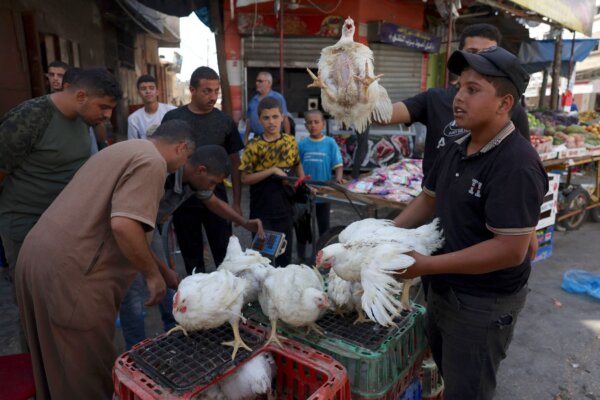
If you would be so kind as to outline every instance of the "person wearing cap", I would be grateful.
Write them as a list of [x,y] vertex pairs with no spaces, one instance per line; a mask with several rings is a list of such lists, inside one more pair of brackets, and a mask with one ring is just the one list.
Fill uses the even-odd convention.
[[[399,102],[394,103],[392,117],[388,124],[411,124],[417,122],[424,124],[427,128],[423,160],[423,173],[426,178],[433,164],[438,153],[443,147],[466,134],[468,130],[457,127],[452,110],[452,101],[457,92],[457,88],[453,83],[446,88],[432,88]],[[460,35],[459,44],[459,49],[473,53],[483,49],[499,45],[502,39],[501,33],[494,25],[482,23],[467,26]],[[529,139],[529,127],[526,113],[522,106],[518,105],[510,118],[523,136]]]
[[475,53],[455,51],[448,61],[448,69],[459,76],[456,95],[453,101],[453,112],[457,127],[471,131],[442,149],[424,184],[423,191],[394,221],[399,227],[414,228],[435,217],[439,218],[446,242],[436,255],[427,256],[414,252],[410,253],[417,262],[399,277],[406,279],[421,276],[429,277],[427,332],[430,347],[445,382],[444,399],[492,399],[496,385],[496,373],[510,343],[517,318],[524,305],[531,266],[527,251],[530,237],[538,222],[540,207],[548,187],[547,176],[538,155],[528,141],[518,132],[510,116],[530,79],[515,56],[501,48],[494,47]]

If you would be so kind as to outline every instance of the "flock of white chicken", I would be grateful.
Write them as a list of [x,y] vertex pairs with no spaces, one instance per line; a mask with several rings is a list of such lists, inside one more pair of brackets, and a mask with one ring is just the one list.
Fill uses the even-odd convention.
[[[193,274],[182,280],[173,300],[173,314],[179,325],[167,334],[179,329],[184,332],[211,329],[228,322],[233,328],[234,340],[221,343],[233,347],[232,360],[240,347],[252,351],[243,341],[239,332],[239,320],[243,319],[242,309],[245,304],[258,300],[264,314],[271,320],[271,332],[267,344],[273,342],[282,347],[277,336],[277,324],[279,320],[295,327],[305,327],[318,333],[324,334],[316,321],[334,306],[338,312],[358,311],[359,317],[356,322],[373,321],[384,326],[392,326],[402,310],[409,308],[408,288],[396,279],[416,261],[406,253],[414,250],[427,256],[442,245],[443,239],[436,220],[417,229],[399,229],[389,220],[366,219],[351,224],[339,234],[340,242],[326,247],[317,254],[317,266],[331,269],[325,286],[324,278],[316,268],[305,265],[289,265],[284,268],[274,268],[269,260],[253,249],[243,250],[237,237],[230,238],[225,259],[215,272]],[[262,371],[254,367],[252,376],[272,375],[271,369]],[[223,389],[214,387],[210,393]]]
[[[323,277],[316,268],[305,265],[289,265],[284,268],[275,268],[259,252],[249,249],[243,250],[236,236],[230,238],[225,259],[215,272],[195,274],[183,279],[173,301],[173,314],[179,325],[167,334],[179,329],[184,332],[211,329],[228,322],[233,328],[234,340],[221,344],[233,347],[232,360],[240,348],[252,351],[243,341],[238,331],[243,305],[258,301],[264,314],[270,319],[271,331],[267,344],[273,342],[282,347],[277,336],[277,324],[279,320],[295,327],[303,327],[324,334],[316,322],[328,309],[333,308],[339,313],[358,312],[356,323],[372,321],[384,326],[392,326],[402,310],[410,308],[408,284],[397,281],[404,271],[416,261],[405,253],[413,251],[428,255],[441,247],[443,239],[436,220],[417,229],[398,229],[391,220],[366,219],[349,225],[339,236],[339,242],[322,249],[317,256],[317,267],[330,268],[326,286]],[[308,70],[314,82],[308,87],[320,87],[323,108],[339,121],[360,133],[364,131],[372,121],[388,122],[392,115],[392,105],[385,89],[377,82],[382,75],[373,75],[373,53],[367,46],[353,42],[354,22],[349,16],[344,23],[340,40],[335,45],[323,48],[318,64],[318,77]],[[250,399],[262,394],[271,397],[271,382],[275,374],[275,363],[271,353],[262,353],[246,363],[232,374],[203,392],[200,398],[237,400]]]

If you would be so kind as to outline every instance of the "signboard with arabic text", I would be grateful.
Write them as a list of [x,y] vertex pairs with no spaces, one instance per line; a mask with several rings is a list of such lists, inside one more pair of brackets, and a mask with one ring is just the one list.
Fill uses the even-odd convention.
[[390,44],[395,46],[409,48],[423,52],[433,53],[437,53],[442,39],[428,33],[386,22],[379,21],[377,22],[369,22],[368,27],[368,40]]

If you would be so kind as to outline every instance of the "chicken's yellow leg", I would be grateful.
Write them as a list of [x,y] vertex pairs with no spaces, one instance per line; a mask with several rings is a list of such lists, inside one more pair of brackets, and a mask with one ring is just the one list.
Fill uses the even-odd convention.
[[319,88],[323,90],[329,99],[334,102],[336,101],[336,98],[331,91],[329,87],[318,77],[308,68],[306,68],[307,71],[313,80],[313,83],[312,83],[307,86],[308,88],[313,87]]
[[271,332],[270,336],[265,345],[267,345],[273,342],[275,342],[280,348],[284,348],[282,344],[279,340],[277,334],[277,319],[271,319]]
[[365,313],[361,307],[357,307],[357,311],[358,315],[357,319],[352,323],[354,324],[365,323],[371,321],[366,317]]
[[360,97],[360,101],[364,103],[368,102],[368,89],[371,84],[379,79],[385,75],[381,74],[374,76],[369,76],[369,69],[368,62],[365,62],[365,74],[364,78],[359,77],[361,76],[354,75],[354,79],[358,81],[362,84],[363,93]]
[[180,325],[176,325],[176,326],[169,330],[166,334],[166,336],[168,336],[173,333],[177,331],[182,331],[186,337],[188,334],[186,330]]
[[405,279],[407,280],[403,280],[403,286],[401,298],[401,302],[403,309],[407,310],[411,310],[410,299],[410,288],[412,284],[412,279]]
[[235,321],[231,323],[234,335],[234,341],[224,342],[221,344],[227,346],[232,346],[234,349],[232,355],[232,360],[234,360],[238,350],[240,346],[252,353],[252,350],[249,346],[245,344],[240,335],[239,330],[239,320],[235,320]]

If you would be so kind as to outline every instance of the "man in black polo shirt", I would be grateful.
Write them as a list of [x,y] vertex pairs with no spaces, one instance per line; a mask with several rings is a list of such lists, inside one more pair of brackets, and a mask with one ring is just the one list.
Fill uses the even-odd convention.
[[[407,124],[419,122],[427,126],[427,131],[423,161],[423,171],[426,178],[439,152],[443,147],[468,133],[468,129],[458,127],[455,122],[452,107],[452,102],[457,92],[455,84],[451,84],[446,88],[431,88],[415,96],[393,104],[393,112],[390,124],[402,123]],[[501,39],[501,34],[497,28],[488,24],[475,24],[466,27],[460,35],[459,44],[459,49],[472,53],[487,48],[500,45]],[[518,103],[511,117],[516,128],[529,140],[529,129],[527,115],[523,108]]]
[[[191,103],[167,112],[163,118],[162,122],[174,119],[184,120],[191,125],[197,148],[209,144],[222,146],[227,152],[231,161],[232,171],[231,176],[233,199],[232,207],[238,214],[242,215],[241,206],[241,188],[239,167],[240,161],[239,152],[244,147],[237,128],[232,118],[215,107],[220,91],[220,79],[218,74],[211,68],[204,66],[196,69],[192,74],[190,81]],[[195,267],[198,272],[204,272],[204,258],[202,228],[204,226],[215,265],[219,265],[225,256],[229,238],[232,232],[230,223],[212,212],[198,199],[191,197],[174,213],[173,220],[176,233],[188,275]],[[215,195],[227,203],[227,193],[223,184],[218,184],[214,191]]]
[[531,266],[527,253],[530,236],[538,222],[541,203],[548,188],[547,176],[538,155],[530,144],[516,129],[509,116],[526,87],[529,77],[512,54],[501,48],[489,48],[476,53],[457,51],[449,58],[448,67],[450,71],[460,75],[453,104],[454,117],[459,128],[469,129],[470,133],[446,146],[437,158],[424,184],[423,192],[394,220],[399,227],[415,227],[435,216],[439,217],[446,241],[438,255],[429,256],[413,253],[416,262],[401,278],[429,275],[427,333],[433,355],[445,381],[445,399],[492,399],[495,390],[497,369],[507,350],[518,314],[524,305]]

